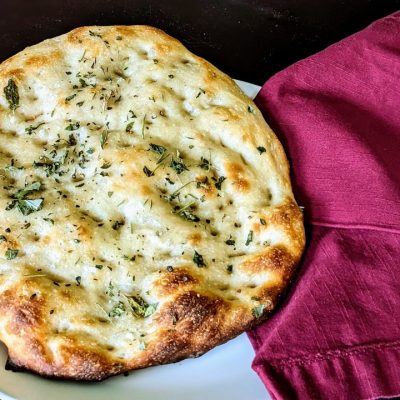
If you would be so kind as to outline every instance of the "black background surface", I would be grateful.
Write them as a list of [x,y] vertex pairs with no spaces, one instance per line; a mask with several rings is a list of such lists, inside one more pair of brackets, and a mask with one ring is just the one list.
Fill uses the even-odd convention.
[[162,0],[156,1],[138,0],[0,0],[0,60],[3,60],[27,46],[66,32],[76,27],[84,25],[147,24],[160,28],[183,42],[191,51],[202,56],[233,77],[255,83],[262,84],[268,77],[296,61],[314,53],[339,40],[363,28],[371,22],[400,8],[400,0],[246,0],[198,1]]

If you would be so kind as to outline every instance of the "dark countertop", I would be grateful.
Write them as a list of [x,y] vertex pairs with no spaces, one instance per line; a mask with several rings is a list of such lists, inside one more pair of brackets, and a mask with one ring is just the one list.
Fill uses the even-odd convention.
[[177,0],[1,0],[0,36],[0,59],[3,60],[27,46],[48,38],[61,34],[81,25],[148,24],[162,29],[179,39],[192,51],[210,61],[232,77],[260,84],[273,74],[296,61],[314,53],[344,37],[361,29],[371,22],[400,8],[400,0],[273,0],[265,1],[257,0],[185,1]]

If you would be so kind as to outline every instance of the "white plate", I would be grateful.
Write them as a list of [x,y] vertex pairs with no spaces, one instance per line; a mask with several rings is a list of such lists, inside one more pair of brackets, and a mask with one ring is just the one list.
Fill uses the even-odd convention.
[[[246,333],[212,350],[199,358],[186,360],[175,364],[154,367],[133,372],[127,377],[121,376],[109,379],[101,383],[90,384],[47,380],[27,373],[14,373],[3,369],[6,359],[6,351],[4,346],[0,345],[0,400],[115,400],[238,400],[267,400],[269,397],[262,383],[251,368],[251,363],[254,356],[254,352],[246,335]],[[261,87],[242,81],[236,81],[242,89],[249,97],[254,98]]]

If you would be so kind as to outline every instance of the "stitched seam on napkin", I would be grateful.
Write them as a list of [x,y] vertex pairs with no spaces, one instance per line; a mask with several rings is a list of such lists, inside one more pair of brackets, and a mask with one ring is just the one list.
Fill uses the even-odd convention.
[[329,350],[317,353],[313,355],[308,355],[278,359],[266,360],[271,366],[279,368],[285,368],[298,365],[307,365],[319,361],[324,361],[336,358],[343,358],[354,355],[365,354],[365,353],[377,350],[394,349],[400,349],[400,340],[395,340],[397,341],[389,342],[377,343],[369,345],[358,345],[345,349]]
[[350,224],[333,223],[317,221],[311,221],[306,221],[306,223],[310,225],[328,227],[332,228],[345,229],[368,230],[373,231],[378,231],[397,234],[400,234],[400,229],[379,226],[366,224],[367,225],[359,224],[354,224],[348,223]]

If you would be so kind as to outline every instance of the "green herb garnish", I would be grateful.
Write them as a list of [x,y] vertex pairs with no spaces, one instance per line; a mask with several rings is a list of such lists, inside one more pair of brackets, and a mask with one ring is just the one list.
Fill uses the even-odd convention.
[[18,88],[15,83],[13,79],[9,79],[7,85],[4,89],[4,91],[5,97],[9,104],[9,108],[14,111],[18,108],[19,104],[19,97]]
[[253,113],[254,115],[255,111],[253,107],[249,105],[247,109],[249,113]]
[[30,135],[41,126],[45,124],[46,123],[42,122],[35,126],[31,125],[29,127],[25,128],[25,134],[26,132],[29,136]]
[[257,149],[259,152],[261,154],[265,152],[266,152],[266,151],[265,147],[261,146],[258,146]]
[[184,210],[179,213],[179,215],[180,215],[187,220],[194,222],[196,222],[200,221],[200,218],[194,214],[189,210]]
[[210,161],[207,159],[203,157],[201,157],[201,164],[200,162],[199,167],[205,170],[209,170],[210,168]]
[[147,177],[149,177],[154,176],[154,172],[150,170],[147,166],[144,166],[143,171]]
[[74,135],[74,134],[71,133],[68,138],[67,143],[70,146],[75,146],[77,143],[77,141]]
[[28,215],[33,212],[41,209],[43,201],[43,198],[33,199],[26,199],[26,196],[35,191],[40,190],[41,186],[40,182],[33,182],[32,184],[28,185],[23,189],[19,190],[19,191],[12,195],[13,201],[7,205],[6,210],[11,210],[16,206],[23,215]]
[[166,152],[166,148],[164,146],[151,143],[150,144],[150,150],[155,153],[161,155],[162,155]]
[[40,190],[41,186],[41,183],[37,181],[36,181],[31,184],[26,186],[25,188],[20,190],[13,195],[12,197],[19,200],[24,198],[27,195],[35,191],[36,191]]
[[215,184],[215,187],[219,190],[221,190],[222,186],[222,183],[227,179],[223,176],[221,176],[221,178],[220,176]]
[[39,161],[38,162],[34,161],[33,163],[33,167],[36,168],[42,168],[45,170],[46,174],[47,177],[53,174],[58,170],[60,166],[60,162],[54,162],[50,159],[44,156],[41,156]]
[[72,131],[76,130],[80,128],[80,123],[78,122],[74,122],[76,123],[70,123],[65,129],[68,131]]
[[188,169],[184,163],[183,163],[182,159],[178,157],[177,159],[172,159],[170,165],[169,165],[178,175],[185,171],[185,170],[188,171]]
[[102,150],[107,142],[108,138],[108,136],[109,134],[107,130],[106,130],[101,133],[100,142]]
[[81,276],[76,276],[75,279],[77,283],[78,286],[82,285],[81,284]]
[[159,303],[149,304],[140,296],[138,295],[134,296],[132,296],[127,298],[130,305],[134,313],[137,317],[140,317],[145,318],[151,315],[156,311],[158,304]]
[[120,317],[126,310],[125,304],[121,301],[120,301],[116,304],[115,304],[108,314],[110,318],[111,317]]
[[18,201],[17,203],[17,207],[20,212],[25,216],[30,214],[33,212],[39,211],[42,207],[43,203],[43,198],[39,198],[37,199],[23,199]]
[[99,168],[103,169],[107,169],[110,168],[112,164],[110,162],[106,162]]
[[234,246],[235,244],[235,240],[234,240],[230,238],[231,239],[226,240],[225,243],[230,246]]
[[266,223],[265,219],[261,218],[260,217],[260,221],[261,225],[266,225]]
[[248,234],[247,239],[245,245],[248,246],[253,240],[253,232],[251,229]]
[[81,85],[81,88],[84,88],[88,86],[88,85],[84,79],[82,78],[80,78],[79,81]]
[[204,261],[203,256],[196,251],[194,251],[193,261],[199,268],[207,266],[206,265]]
[[115,221],[112,225],[112,229],[114,230],[118,230],[120,227],[124,225],[124,222],[119,221]]
[[260,304],[252,309],[252,315],[256,318],[260,318],[263,314],[265,309],[265,305],[264,304]]
[[197,99],[201,94],[205,94],[205,90],[204,90],[200,88],[199,87],[199,91],[197,95],[196,96]]
[[9,171],[11,172],[19,170],[23,170],[25,168],[22,166],[17,166],[15,165],[15,161],[16,160],[12,159],[10,164],[5,166],[4,169],[5,171]]
[[93,37],[97,37],[102,38],[102,35],[98,33],[94,32],[90,30],[89,31],[89,35]]
[[133,121],[129,123],[128,123],[125,130],[127,132],[132,132],[133,124],[134,126],[134,121]]
[[233,265],[231,264],[227,266],[226,269],[229,274],[231,274],[233,270]]
[[11,260],[16,258],[18,254],[19,250],[17,249],[7,249],[5,253],[5,256],[7,260]]
[[65,102],[67,103],[69,102],[77,96],[76,92],[75,94],[73,94],[65,98]]

